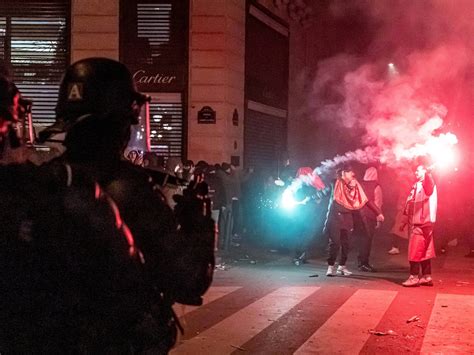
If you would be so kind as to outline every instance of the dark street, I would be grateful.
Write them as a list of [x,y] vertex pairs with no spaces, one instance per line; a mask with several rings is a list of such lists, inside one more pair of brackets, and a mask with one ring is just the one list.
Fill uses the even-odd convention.
[[243,255],[234,249],[235,257],[216,271],[214,284],[205,296],[205,304],[197,309],[179,306],[175,308],[185,327],[185,333],[172,353],[177,354],[293,354],[391,354],[410,353],[465,354],[474,352],[474,259],[463,257],[467,249],[462,245],[450,248],[447,253],[436,258],[433,265],[434,287],[405,288],[400,285],[407,278],[408,270],[405,251],[398,255],[386,255],[388,241],[379,237],[374,249],[373,263],[378,269],[377,274],[357,271],[354,252],[350,254],[348,268],[355,273],[348,277],[325,277],[326,263],[322,253],[300,267],[292,265],[290,257],[286,255],[256,252],[259,256]]

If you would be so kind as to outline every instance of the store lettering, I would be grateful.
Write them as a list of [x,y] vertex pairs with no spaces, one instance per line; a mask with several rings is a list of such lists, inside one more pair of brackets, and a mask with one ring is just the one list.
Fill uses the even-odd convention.
[[133,74],[133,78],[137,83],[144,84],[170,84],[174,81],[175,81],[177,77],[172,75],[166,75],[159,73],[158,73],[154,75],[147,75],[146,71],[144,70],[138,70]]

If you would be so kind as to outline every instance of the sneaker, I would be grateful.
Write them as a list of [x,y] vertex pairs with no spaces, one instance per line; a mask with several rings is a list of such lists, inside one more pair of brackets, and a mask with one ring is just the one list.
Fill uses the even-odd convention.
[[345,265],[339,265],[337,269],[337,275],[345,276],[349,276],[352,275],[352,272],[349,271]]
[[401,284],[405,287],[417,287],[420,285],[420,281],[418,276],[410,275],[410,277],[404,282]]
[[374,267],[367,263],[368,264],[363,264],[359,266],[359,270],[363,271],[364,272],[372,272],[374,273],[378,271],[374,268]]
[[392,255],[396,255],[400,254],[400,252],[399,248],[395,247],[392,247],[388,252],[388,254]]
[[336,269],[334,265],[328,265],[328,270],[327,268],[326,276],[330,277],[335,276],[336,276]]
[[422,286],[433,286],[433,281],[431,276],[429,275],[425,275],[427,276],[422,276],[419,281],[419,284]]

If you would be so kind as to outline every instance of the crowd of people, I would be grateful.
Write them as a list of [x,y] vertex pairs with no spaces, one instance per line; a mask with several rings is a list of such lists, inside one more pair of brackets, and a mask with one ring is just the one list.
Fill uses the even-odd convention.
[[276,175],[251,168],[242,170],[238,167],[226,162],[212,164],[202,160],[195,163],[191,160],[182,161],[178,158],[169,158],[165,160],[160,160],[158,165],[150,165],[148,155],[144,155],[143,159],[137,160],[139,164],[143,164],[154,169],[174,174],[178,177],[191,183],[197,179],[202,179],[208,186],[208,195],[212,203],[212,216],[216,222],[218,239],[215,249],[228,250],[231,245],[239,245],[243,242],[270,249],[290,249],[295,263],[303,263],[306,258],[306,250],[317,230],[322,228],[322,217],[319,224],[312,223],[315,214],[323,216],[325,207],[322,201],[324,196],[312,185],[303,185],[297,192],[297,198],[301,200],[307,199],[304,204],[299,204],[291,214],[281,208],[281,195],[291,182],[301,174],[313,173],[311,168],[305,167],[295,170],[288,165]]
[[[327,276],[341,275],[346,276],[353,274],[346,265],[350,247],[350,240],[353,235],[358,247],[358,270],[365,272],[377,272],[375,268],[370,262],[370,257],[374,235],[385,218],[382,212],[383,200],[382,188],[378,181],[378,170],[374,167],[367,168],[361,181],[357,181],[353,167],[343,166],[336,171],[336,179],[329,184],[331,188],[304,183],[297,191],[300,195],[297,199],[305,202],[298,205],[292,218],[279,214],[276,218],[285,225],[284,234],[291,242],[285,244],[294,250],[293,261],[298,265],[305,261],[311,240],[318,232],[318,228],[310,228],[315,226],[315,216],[327,210],[327,215],[324,230],[328,239],[328,265]],[[437,209],[437,191],[431,172],[426,163],[419,163],[414,171],[415,183],[408,189],[409,195],[402,195],[398,215],[395,219],[392,231],[394,244],[388,253],[392,255],[400,253],[395,234],[405,236],[409,240],[408,253],[410,268],[410,276],[402,285],[408,287],[423,285],[429,286],[433,285],[430,260],[435,257],[433,231]],[[283,185],[280,189],[272,176],[264,183],[265,179],[260,179],[260,184],[246,195],[237,186],[244,186],[253,177],[251,171],[243,174],[229,164],[211,165],[201,161],[195,167],[191,161],[184,165],[190,166],[208,182],[215,207],[215,218],[229,212],[223,219],[234,221],[234,228],[229,229],[225,224],[220,224],[221,237],[223,241],[230,241],[232,237],[255,226],[256,221],[240,217],[244,214],[258,216],[256,212],[262,201],[271,201],[270,206],[281,197],[282,189],[288,188],[294,178],[300,178],[300,173],[306,171],[303,167],[295,174],[289,167],[281,173]],[[265,220],[278,226],[278,222],[268,214],[262,214],[261,220],[265,226]],[[262,238],[269,234],[275,238],[270,230],[260,230],[256,233]],[[278,214],[274,208],[267,208],[273,215]],[[236,201],[243,202],[236,205]],[[323,202],[328,201],[328,206]]]
[[[346,265],[351,245],[355,243],[357,247],[358,270],[365,272],[377,272],[370,259],[374,236],[385,218],[382,212],[383,200],[382,188],[378,180],[378,170],[372,166],[367,168],[362,180],[358,181],[353,168],[348,165],[341,166],[336,172],[336,179],[328,187],[313,185],[307,181],[295,191],[297,200],[301,201],[291,215],[278,207],[283,191],[290,186],[295,179],[300,179],[302,174],[313,174],[312,169],[303,167],[295,171],[287,161],[276,178],[270,174],[266,178],[256,175],[253,169],[242,171],[228,163],[212,164],[200,160],[196,165],[189,160],[184,162],[172,161],[168,168],[181,178],[190,179],[197,174],[209,185],[209,195],[212,201],[213,219],[218,222],[219,242],[215,248],[227,249],[230,243],[243,237],[249,239],[256,236],[265,247],[283,246],[291,250],[294,264],[299,265],[307,260],[310,243],[322,230],[328,241],[328,265],[327,276],[347,276],[353,274]],[[394,255],[400,254],[400,238],[409,239],[409,250],[410,276],[403,286],[432,285],[430,261],[435,255],[433,243],[433,227],[436,219],[437,195],[431,172],[424,164],[418,164],[415,170],[416,184],[401,190],[393,226],[390,231],[392,246],[387,254]],[[326,214],[324,229],[315,217]],[[408,198],[404,190],[411,191]]]

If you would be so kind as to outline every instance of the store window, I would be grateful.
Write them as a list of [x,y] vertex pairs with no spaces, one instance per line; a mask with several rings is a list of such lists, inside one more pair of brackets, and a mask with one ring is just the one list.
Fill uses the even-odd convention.
[[[183,157],[185,141],[185,102],[187,90],[188,50],[188,27],[189,5],[188,1],[182,0],[121,0],[120,5],[120,60],[130,68],[138,89],[150,95],[152,99],[150,106],[150,126],[148,139],[150,150],[158,155],[169,157]],[[137,137],[143,134],[137,132]],[[136,145],[141,146],[137,141]]]
[[33,122],[36,128],[47,126],[54,122],[54,109],[56,104],[60,81],[69,61],[70,21],[70,1],[58,0],[36,0],[20,1],[1,0],[0,5],[0,58],[8,68],[11,76],[25,97],[33,100]]

